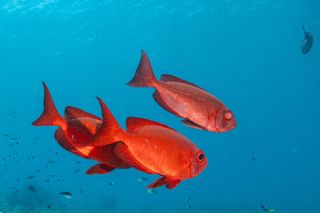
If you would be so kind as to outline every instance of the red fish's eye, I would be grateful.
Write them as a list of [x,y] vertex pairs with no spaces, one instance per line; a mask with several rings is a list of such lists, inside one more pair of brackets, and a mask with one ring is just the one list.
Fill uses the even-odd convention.
[[206,156],[202,153],[198,153],[198,154],[197,158],[199,162],[203,161],[205,157]]
[[227,112],[224,114],[224,118],[227,120],[231,120],[233,118],[233,114],[231,112]]

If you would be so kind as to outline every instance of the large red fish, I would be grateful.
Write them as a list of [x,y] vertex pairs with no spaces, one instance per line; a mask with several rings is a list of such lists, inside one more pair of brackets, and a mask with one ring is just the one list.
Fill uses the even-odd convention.
[[98,147],[88,146],[88,142],[95,134],[100,127],[102,120],[99,118],[82,110],[70,106],[65,108],[65,117],[60,116],[55,106],[48,88],[44,82],[43,84],[45,93],[44,96],[44,110],[42,115],[32,124],[36,126],[57,126],[59,127],[55,133],[55,137],[59,144],[65,149],[79,156],[92,159],[97,161],[100,163],[88,169],[87,174],[105,174],[117,168],[129,168],[129,166],[120,160],[113,152],[115,144]]
[[142,51],[142,55],[134,78],[127,84],[134,87],[152,87],[156,90],[153,95],[153,97],[159,105],[168,111],[182,118],[184,118],[183,123],[194,128],[208,130],[206,131],[221,132],[225,132],[235,128],[236,122],[233,113],[219,100],[208,92],[191,83],[171,75],[165,74],[161,76],[161,80],[157,80],[154,74],[148,57],[144,51]]
[[114,151],[117,156],[125,163],[141,171],[151,174],[158,174],[163,176],[147,187],[154,188],[164,185],[170,189],[174,188],[183,180],[197,176],[204,170],[208,162],[205,154],[190,141],[176,131],[166,125],[145,119],[129,117],[126,122],[127,130],[122,129],[106,105],[98,97],[102,110],[103,118],[103,122],[93,139],[88,143],[94,146],[104,146],[110,144],[116,144]]

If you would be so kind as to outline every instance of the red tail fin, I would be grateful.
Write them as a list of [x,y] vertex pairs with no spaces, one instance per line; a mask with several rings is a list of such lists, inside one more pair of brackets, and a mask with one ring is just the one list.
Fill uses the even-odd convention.
[[49,90],[47,86],[43,81],[44,93],[44,110],[43,112],[37,120],[32,123],[35,126],[58,126],[62,128],[64,131],[67,127],[67,125],[65,121],[60,115],[57,110],[54,103]]
[[156,82],[156,79],[153,72],[150,61],[149,61],[148,57],[144,51],[142,49],[142,53],[139,65],[133,78],[129,83],[128,81],[128,85],[135,87],[148,87],[152,86],[152,84]]
[[102,146],[110,144],[121,141],[124,137],[124,131],[116,120],[107,106],[98,96],[97,98],[100,104],[103,116],[103,122],[100,127],[99,129],[93,138],[89,143],[90,145],[95,146]]

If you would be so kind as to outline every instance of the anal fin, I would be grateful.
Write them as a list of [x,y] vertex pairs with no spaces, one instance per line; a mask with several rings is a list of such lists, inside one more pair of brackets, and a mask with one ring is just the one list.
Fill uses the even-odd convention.
[[97,164],[89,168],[86,172],[86,174],[90,175],[101,174],[106,174],[114,170],[115,168],[115,167],[107,165],[108,164]]
[[182,180],[174,178],[168,177],[162,177],[158,179],[147,187],[148,188],[156,188],[161,186],[166,185],[166,186],[168,189],[172,189],[176,187],[181,181]]
[[158,179],[154,182],[150,184],[147,188],[157,188],[162,186],[166,184],[165,179],[165,177],[162,177]]
[[196,129],[203,130],[203,129],[204,128],[199,125],[193,122],[188,119],[184,119],[183,121],[182,119],[182,123],[188,126]]

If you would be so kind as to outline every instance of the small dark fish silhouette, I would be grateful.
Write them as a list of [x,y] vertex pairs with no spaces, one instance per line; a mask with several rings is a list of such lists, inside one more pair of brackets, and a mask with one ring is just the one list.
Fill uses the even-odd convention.
[[313,45],[313,34],[312,36],[311,32],[307,32],[305,29],[304,25],[303,25],[304,37],[303,43],[301,47],[301,50],[303,54],[307,54],[309,52]]
[[33,185],[29,185],[28,188],[28,190],[34,193],[37,191],[36,189]]
[[254,156],[253,155],[250,159],[255,162],[257,161],[256,157]]

